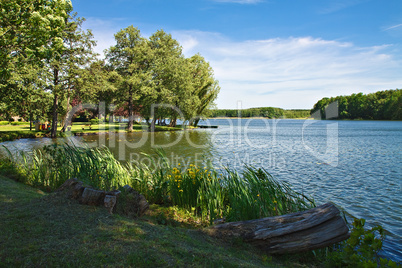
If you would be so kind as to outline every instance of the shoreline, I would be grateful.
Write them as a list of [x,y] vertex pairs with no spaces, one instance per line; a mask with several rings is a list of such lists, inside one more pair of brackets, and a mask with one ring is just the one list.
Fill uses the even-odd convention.
[[[148,132],[148,126],[142,127],[145,125],[134,125],[133,131],[127,131],[124,127],[120,127],[120,124],[127,125],[124,123],[114,123],[111,128],[108,124],[100,124],[92,125],[93,129],[89,129],[85,124],[74,124],[73,129],[69,131],[63,132],[58,131],[55,139],[60,138],[75,136],[81,136],[104,135],[114,133],[125,133],[144,132]],[[12,141],[20,139],[50,138],[50,131],[43,131],[29,130],[29,124],[21,124],[17,125],[4,125],[0,126],[0,143],[8,141]],[[155,132],[168,132],[175,131],[192,130],[196,128],[186,126],[188,127],[182,128],[181,126],[171,127],[165,126],[161,126],[155,125]],[[103,128],[99,128],[100,125]]]

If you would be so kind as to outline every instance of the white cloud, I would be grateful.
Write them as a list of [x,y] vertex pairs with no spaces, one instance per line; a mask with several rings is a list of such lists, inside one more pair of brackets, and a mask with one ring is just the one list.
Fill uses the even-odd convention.
[[385,31],[393,29],[398,28],[402,26],[402,24],[396,24],[398,25],[394,25],[389,27],[383,30],[385,30]]
[[[273,106],[285,108],[311,108],[316,101],[323,97],[350,94],[356,92],[373,92],[379,90],[396,88],[402,86],[402,78],[400,74],[402,70],[402,64],[391,54],[386,52],[390,47],[386,45],[373,47],[358,47],[351,43],[308,37],[301,37],[277,38],[265,40],[253,40],[241,42],[232,41],[219,34],[195,31],[177,31],[172,34],[183,46],[186,56],[190,56],[199,52],[210,62],[215,71],[215,76],[219,80],[222,89],[217,102],[219,108],[235,108],[238,100],[243,101],[243,107]],[[185,44],[191,44],[188,48]]]
[[[367,93],[379,90],[400,88],[402,84],[402,63],[390,51],[395,48],[391,46],[359,47],[351,43],[308,37],[275,38],[264,40],[233,41],[218,33],[197,31],[176,31],[171,34],[178,40],[183,47],[183,53],[189,57],[199,52],[210,62],[215,72],[215,77],[220,81],[221,91],[217,101],[218,108],[236,108],[237,101],[243,101],[243,108],[263,106],[272,106],[286,108],[311,108],[320,98],[362,92]],[[98,44],[95,50],[102,55],[104,50],[114,44],[114,34],[122,28],[120,19],[107,21],[89,18],[83,27],[92,29]],[[146,32],[142,35],[147,37]]]

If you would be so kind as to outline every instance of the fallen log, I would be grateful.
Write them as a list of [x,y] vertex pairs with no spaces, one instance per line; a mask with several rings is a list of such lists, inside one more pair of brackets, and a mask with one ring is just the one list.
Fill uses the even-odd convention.
[[226,223],[209,227],[208,232],[210,235],[222,238],[238,237],[270,254],[280,254],[301,252],[326,247],[338,242],[345,240],[350,236],[349,230],[344,220],[340,215],[340,211],[331,203],[328,203],[309,210],[284,215],[253,220]]
[[69,179],[62,184],[56,191],[61,192],[66,192],[68,198],[75,199],[81,204],[97,206],[105,206],[111,214],[117,210],[131,216],[137,217],[143,215],[149,207],[149,205],[144,196],[139,193],[127,185],[122,189],[124,193],[124,197],[121,196],[122,191],[114,190],[108,192],[94,189],[90,187],[85,187],[84,184],[76,179]]

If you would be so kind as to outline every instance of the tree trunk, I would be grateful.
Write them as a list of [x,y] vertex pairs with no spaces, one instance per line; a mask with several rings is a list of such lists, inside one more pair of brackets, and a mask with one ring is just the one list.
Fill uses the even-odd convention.
[[69,110],[70,106],[70,95],[69,97],[68,95],[67,100],[66,115],[64,120],[64,124],[62,129],[61,132],[65,132],[67,128],[69,114],[70,108]]
[[33,119],[33,116],[31,111],[30,114],[30,131],[32,131],[32,125],[33,121],[32,123]]
[[149,127],[150,132],[154,132],[155,130],[155,128],[156,118],[153,118]]
[[130,84],[129,91],[129,101],[128,106],[129,104],[129,110],[128,127],[128,131],[132,131],[133,129],[133,102],[132,91],[132,87]]
[[350,235],[349,230],[338,209],[332,203],[328,203],[306,211],[293,213],[280,216],[237,222],[231,222],[213,226],[207,229],[211,235],[223,238],[234,237],[238,237],[270,254],[279,254],[301,252],[326,247],[338,242],[348,239]]
[[57,94],[54,94],[53,107],[52,120],[51,137],[52,138],[56,138],[57,134],[57,119],[58,115],[57,111],[58,107],[58,98]]
[[198,118],[194,120],[193,126],[196,127],[197,127],[198,124],[200,120],[200,118]]
[[170,122],[169,125],[169,127],[176,127],[177,122],[177,118],[175,117],[173,117]]
[[58,106],[58,93],[57,95],[59,79],[58,78],[59,72],[57,68],[54,68],[53,73],[53,80],[54,78],[53,84],[54,88],[53,89],[54,98],[53,103],[52,125],[51,132],[51,138],[56,138],[57,134],[57,124],[58,112],[57,114]]

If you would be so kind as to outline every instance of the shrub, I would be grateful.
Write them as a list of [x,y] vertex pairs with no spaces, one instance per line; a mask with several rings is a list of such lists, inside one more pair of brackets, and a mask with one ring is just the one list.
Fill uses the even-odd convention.
[[383,241],[385,237],[384,230],[382,226],[376,226],[368,230],[364,230],[365,220],[363,219],[354,219],[353,226],[350,237],[347,241],[340,243],[337,249],[327,255],[327,259],[325,264],[329,267],[399,267],[396,263],[391,260],[384,259],[379,257],[378,253],[382,248]]
[[11,123],[8,121],[0,121],[0,125],[7,125]]
[[10,125],[26,125],[30,123],[28,122],[15,121],[10,123],[12,124]]
[[97,118],[92,119],[90,121],[91,125],[99,124],[100,120]]

